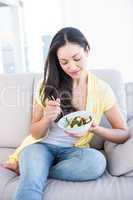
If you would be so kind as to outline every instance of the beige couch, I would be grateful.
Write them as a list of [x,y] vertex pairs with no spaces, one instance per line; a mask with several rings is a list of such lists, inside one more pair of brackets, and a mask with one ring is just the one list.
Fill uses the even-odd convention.
[[[126,143],[119,145],[114,144],[109,142],[104,142],[102,139],[95,136],[91,144],[94,148],[103,149],[108,159],[108,166],[106,171],[102,177],[98,180],[79,183],[80,182],[68,182],[56,180],[49,179],[44,195],[45,200],[93,200],[98,200],[99,198],[103,200],[133,200],[133,158],[132,154],[133,148],[133,141],[131,137]],[[19,146],[21,142],[29,133],[29,127],[31,119],[32,107],[37,82],[41,78],[42,74],[36,74],[27,73],[23,74],[5,75],[0,75],[0,163],[4,162],[12,152],[14,152],[15,148]],[[94,70],[93,72],[100,77],[105,80],[110,84],[114,91],[118,99],[119,104],[122,112],[131,130],[133,129],[133,83],[128,83],[124,84],[122,80],[121,76],[119,72],[114,70]],[[9,170],[0,167],[0,200],[11,200],[12,195],[16,189],[19,180],[19,176],[15,173]],[[104,126],[110,126],[106,119],[103,117],[101,124]]]

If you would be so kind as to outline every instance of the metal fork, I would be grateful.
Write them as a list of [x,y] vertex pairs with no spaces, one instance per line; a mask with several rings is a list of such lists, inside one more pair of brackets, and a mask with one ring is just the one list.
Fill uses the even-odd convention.
[[[56,101],[56,99],[52,96],[47,98],[50,100],[52,100]],[[62,115],[64,116],[65,115],[62,108],[60,107]]]

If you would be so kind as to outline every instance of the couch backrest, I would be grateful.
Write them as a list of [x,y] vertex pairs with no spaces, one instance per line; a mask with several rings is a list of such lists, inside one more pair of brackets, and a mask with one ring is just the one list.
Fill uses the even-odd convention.
[[31,118],[32,101],[33,97],[32,98],[33,93],[34,81],[34,75],[32,74],[25,73],[23,74],[1,74],[0,77],[0,147],[17,147],[26,136],[29,132],[29,126]]
[[[22,74],[14,74],[10,75],[4,74],[0,75],[0,131],[0,147],[15,147],[19,146],[22,141],[29,133],[29,128],[31,120],[32,115],[32,111],[33,101],[36,91],[36,87],[38,82],[43,76],[43,74],[35,73],[37,74],[29,73]],[[121,75],[118,71],[114,70],[109,70],[90,70],[95,74],[102,79],[106,81],[110,84],[116,95],[121,109],[123,114],[126,118],[127,113],[126,112],[125,93],[124,86]],[[96,135],[92,141],[92,146],[96,148],[102,148],[104,141]],[[101,124],[108,127],[109,125],[105,118],[103,117]]]
[[127,118],[127,119],[129,122],[132,118],[133,120],[133,82],[130,82],[125,84],[126,98],[127,110],[127,115],[128,113]]

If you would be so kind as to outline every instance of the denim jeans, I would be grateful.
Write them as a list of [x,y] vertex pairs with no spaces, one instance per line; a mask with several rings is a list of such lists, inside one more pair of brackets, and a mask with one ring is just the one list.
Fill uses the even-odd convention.
[[45,187],[46,187],[48,177],[51,178],[68,181],[87,181],[96,179],[101,176],[104,172],[106,167],[106,160],[103,154],[99,151],[95,149],[89,148],[64,147],[57,146],[52,144],[37,142],[39,143],[32,144],[28,146],[21,152],[19,160],[20,175],[19,182],[16,192],[12,200],[42,200]]

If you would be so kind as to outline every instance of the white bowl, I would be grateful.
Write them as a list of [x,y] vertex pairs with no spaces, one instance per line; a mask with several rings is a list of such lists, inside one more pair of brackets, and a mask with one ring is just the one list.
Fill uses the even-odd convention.
[[90,129],[88,128],[90,128],[93,121],[93,117],[92,120],[90,122],[84,125],[79,126],[81,127],[67,128],[66,126],[67,124],[66,117],[69,121],[72,117],[73,118],[77,116],[84,117],[86,119],[87,119],[91,116],[92,117],[91,113],[87,111],[83,111],[85,110],[81,111],[78,111],[68,114],[61,118],[58,122],[58,126],[63,129],[63,130],[67,132],[79,134],[81,135],[81,133],[84,133]]

